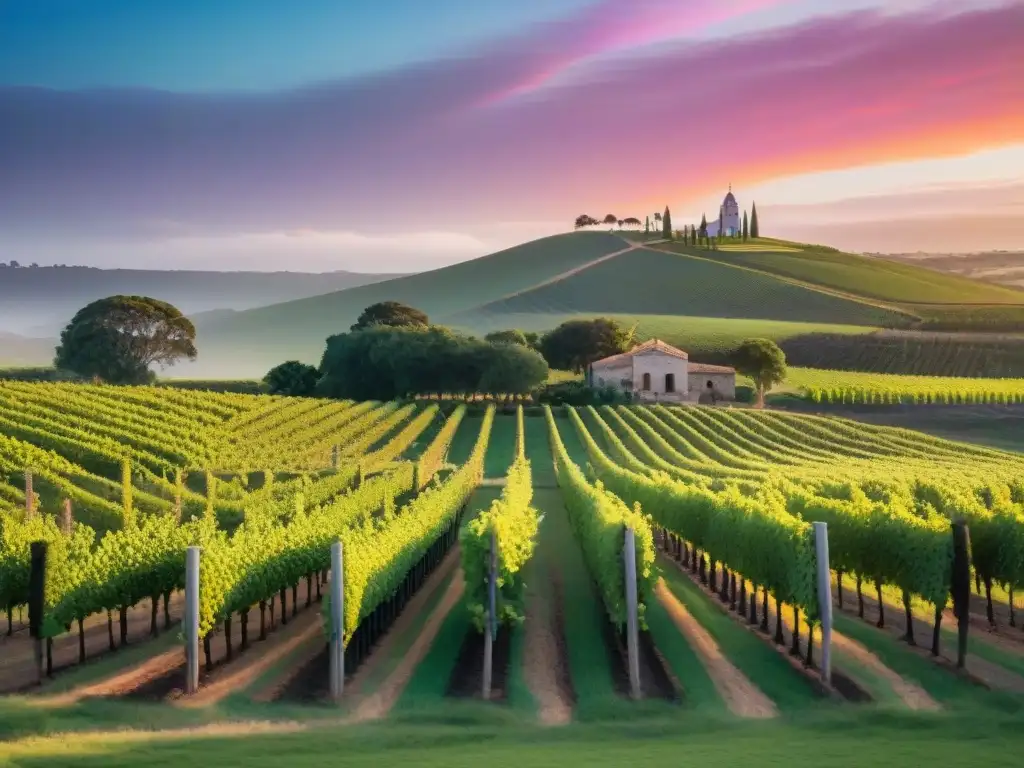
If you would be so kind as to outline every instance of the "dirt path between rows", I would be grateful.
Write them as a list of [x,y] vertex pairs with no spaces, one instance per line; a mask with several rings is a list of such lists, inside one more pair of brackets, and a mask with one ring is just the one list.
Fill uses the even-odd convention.
[[97,697],[117,696],[137,688],[148,681],[161,677],[185,662],[184,647],[178,646],[148,659],[138,666],[114,674],[100,681],[82,686],[63,694],[36,697],[40,703],[57,706],[64,706],[76,703],[86,698]]
[[[358,701],[352,715],[345,721],[359,723],[386,717],[407,685],[418,665],[428,653],[444,622],[450,612],[459,602],[464,592],[465,585],[461,567],[459,565],[440,602],[433,611],[413,644],[403,656],[396,668],[390,673],[377,690]],[[458,547],[453,549],[453,561],[458,562]]]
[[[36,677],[33,642],[26,629],[4,639],[0,649],[0,693],[15,691],[34,684]],[[105,612],[90,616],[84,623],[86,652],[86,663],[114,653],[109,647],[107,619]],[[52,653],[55,677],[64,670],[79,666],[79,639],[77,625],[73,625],[72,630],[54,639]],[[127,611],[129,645],[139,645],[151,639],[151,601],[146,599]],[[162,600],[158,612],[158,627],[161,636],[168,631],[176,631],[174,625],[180,620],[184,606],[183,593],[173,594],[169,606],[173,625],[165,630]],[[120,648],[119,614],[116,610],[113,614],[115,645]]]
[[[989,688],[1019,694],[1024,693],[1024,678],[1008,669],[969,652],[967,656],[966,669],[970,676]],[[930,653],[930,648],[934,623],[913,617],[913,625],[917,646],[905,645],[932,660],[937,660]],[[906,633],[907,623],[903,607],[885,601],[885,631],[899,639]],[[957,659],[957,644],[943,636],[938,661],[953,669]],[[864,593],[863,598],[865,608],[863,620],[875,625],[879,614],[878,601]],[[854,591],[849,600],[844,600],[843,612],[858,621],[856,595]],[[956,628],[955,620],[949,625],[944,616],[943,627]]]
[[[427,604],[455,571],[460,568],[460,550],[457,543],[427,581],[408,602],[378,645],[346,684],[346,691],[352,695],[359,697],[356,701],[356,711],[364,704],[366,684],[374,675],[382,663],[391,656],[393,647],[400,638],[407,633]],[[461,578],[461,571],[448,586],[445,596],[437,607],[434,613],[440,610],[454,583]],[[420,635],[421,639],[433,616],[430,616]],[[405,656],[415,653],[415,644]],[[390,680],[390,675],[385,684]]]
[[268,635],[266,640],[250,645],[245,653],[225,666],[217,668],[204,683],[196,694],[175,700],[176,706],[189,707],[201,707],[215,704],[232,693],[244,690],[275,664],[304,644],[311,644],[318,649],[324,642],[321,614],[313,605],[291,619],[286,627],[280,627]]
[[656,597],[666,610],[679,631],[684,635],[699,657],[723,700],[731,712],[737,716],[749,718],[771,718],[779,715],[776,705],[723,655],[716,641],[690,613],[685,606],[667,587],[663,579],[659,579],[655,591]]
[[832,634],[833,646],[878,676],[883,678],[910,710],[939,711],[943,708],[921,687],[906,680],[883,663],[871,652],[860,643],[847,637],[833,629]]
[[539,707],[538,717],[542,725],[563,725],[572,721],[572,694],[564,651],[564,637],[561,631],[560,611],[561,585],[552,568],[543,583],[536,579],[529,585],[525,613],[524,661],[526,682]]
[[[845,654],[874,674],[884,679],[905,706],[912,710],[941,711],[943,707],[929,695],[927,691],[917,684],[906,679],[886,665],[872,652],[859,642],[840,633],[833,627],[832,634],[833,648]],[[790,646],[792,639],[792,609],[788,606],[783,606],[783,633],[786,647]],[[776,617],[776,605],[773,599],[769,601],[769,625],[774,632]],[[842,672],[856,681],[857,670],[843,665]],[[801,642],[806,644],[806,624],[802,623]],[[835,672],[835,660],[833,656],[833,669]],[[820,633],[816,633],[816,637],[820,640]]]

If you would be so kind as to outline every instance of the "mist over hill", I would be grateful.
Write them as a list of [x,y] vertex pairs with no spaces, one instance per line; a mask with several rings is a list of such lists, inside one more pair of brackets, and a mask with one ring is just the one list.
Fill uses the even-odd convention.
[[341,271],[328,273],[265,272],[236,272],[104,269],[85,267],[2,267],[0,271],[0,330],[26,337],[55,337],[78,309],[92,301],[116,294],[139,294],[170,302],[188,315],[218,310],[240,310],[305,298],[378,282],[402,276],[393,274],[365,274]]

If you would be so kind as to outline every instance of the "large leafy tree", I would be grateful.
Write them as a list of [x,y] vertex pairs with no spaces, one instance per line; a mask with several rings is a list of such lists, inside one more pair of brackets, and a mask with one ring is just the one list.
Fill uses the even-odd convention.
[[424,327],[429,324],[428,316],[422,311],[396,301],[384,301],[372,305],[363,310],[355,324],[350,327],[353,332],[374,326],[389,326],[394,327],[417,326]]
[[93,302],[80,310],[62,332],[54,363],[57,368],[70,371],[82,376],[99,378],[110,383],[134,384],[151,382],[156,375],[150,370],[151,365],[169,366],[182,359],[196,359],[195,327],[178,309],[168,303],[147,297],[117,295]]
[[569,320],[548,333],[541,339],[540,350],[550,367],[562,370],[570,370],[578,373],[584,371],[590,363],[602,358],[625,351],[630,343],[630,333],[615,321],[607,318],[598,318],[590,320]]
[[269,393],[274,394],[293,396],[311,396],[314,392],[319,375],[317,367],[293,360],[281,364],[271,369],[263,379]]
[[753,380],[756,390],[758,407],[763,407],[765,395],[772,387],[784,381],[787,373],[786,359],[783,351],[773,340],[762,338],[744,340],[733,354],[733,363],[737,371]]

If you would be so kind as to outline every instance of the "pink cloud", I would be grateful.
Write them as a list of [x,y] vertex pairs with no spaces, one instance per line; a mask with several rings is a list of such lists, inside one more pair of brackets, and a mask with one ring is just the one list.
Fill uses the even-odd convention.
[[531,64],[520,80],[484,97],[479,105],[493,104],[537,90],[574,65],[596,56],[697,32],[713,24],[765,8],[784,4],[787,0],[660,0],[602,0],[563,20],[543,24],[526,47],[520,39],[509,41],[510,49],[517,57],[526,54],[531,58]]
[[738,186],[777,176],[877,161],[973,150],[987,145],[1024,140],[1024,5],[1019,3],[953,16],[922,12],[899,17],[859,12],[725,41],[689,43],[591,70],[591,77],[486,109],[471,108],[491,95],[511,92],[535,75],[645,34],[644,15],[626,31],[584,26],[581,40],[565,25],[506,43],[496,51],[359,80],[267,96],[192,96],[130,92],[58,93],[28,89],[0,89],[0,225],[10,231],[126,231],[133,221],[171,220],[199,230],[365,229],[369,223],[410,229],[438,228],[485,231],[497,220],[569,220],[582,211],[622,208],[682,203],[731,182]]

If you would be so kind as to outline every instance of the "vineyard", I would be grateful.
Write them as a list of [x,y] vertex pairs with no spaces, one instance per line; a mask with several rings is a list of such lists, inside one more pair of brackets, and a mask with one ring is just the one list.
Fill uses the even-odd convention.
[[[157,702],[181,700],[187,671],[177,627],[184,613],[186,550],[199,546],[198,621],[203,660],[196,706],[241,698],[258,710],[286,703],[319,711],[331,705],[328,684],[332,544],[342,542],[343,711],[357,722],[481,701],[481,681],[492,703],[552,723],[618,717],[625,707],[648,706],[759,719],[828,706],[859,708],[872,702],[909,710],[1006,711],[1024,703],[1024,632],[1018,626],[1024,574],[1024,460],[1019,455],[832,417],[708,407],[469,408],[431,403],[363,403],[147,388],[1,382],[0,410],[0,692]],[[970,536],[970,646],[961,672],[953,598],[956,554],[952,523],[963,521]],[[831,675],[823,674],[814,523],[826,523],[834,602]],[[48,543],[40,631],[44,653],[40,681],[27,625],[33,541]],[[636,617],[638,645],[629,640],[631,615]]]

